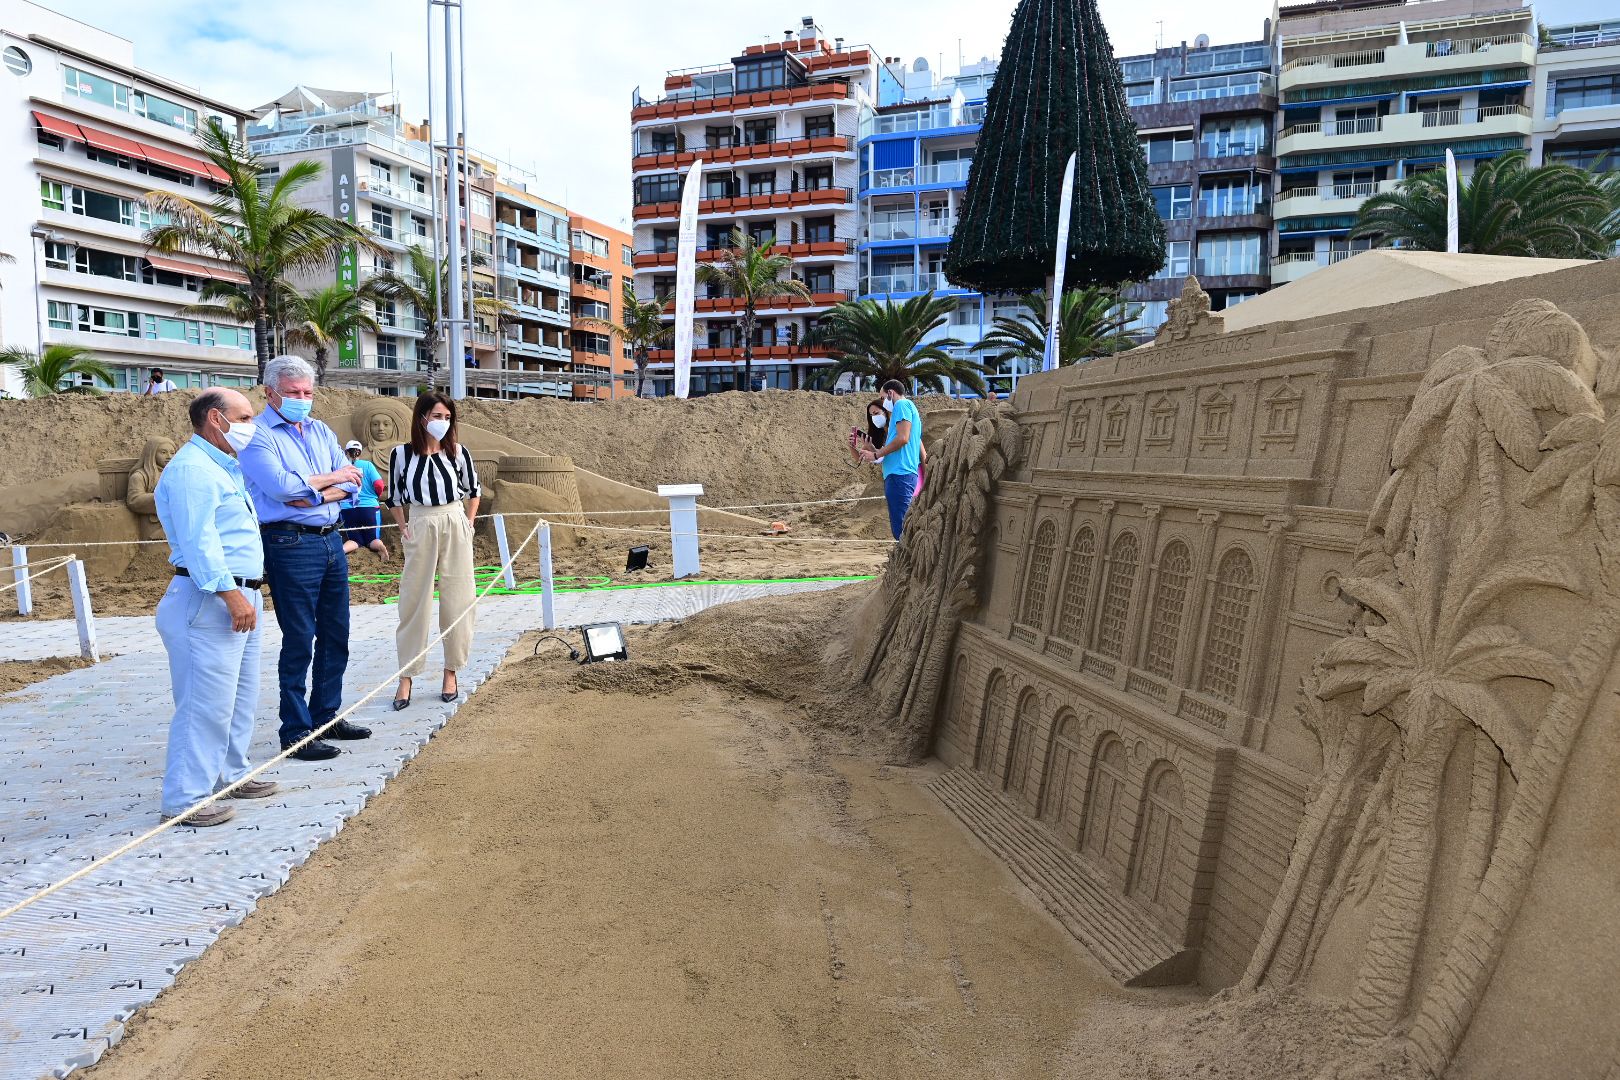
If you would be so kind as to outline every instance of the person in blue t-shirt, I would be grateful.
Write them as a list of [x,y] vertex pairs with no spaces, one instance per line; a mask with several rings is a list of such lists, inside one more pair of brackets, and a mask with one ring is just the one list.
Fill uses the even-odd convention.
[[890,518],[891,532],[896,539],[900,538],[905,515],[917,491],[922,449],[922,423],[916,406],[905,395],[906,386],[898,380],[889,380],[881,387],[881,399],[889,421],[883,426],[888,433],[888,440],[881,448],[862,451],[863,461],[881,463],[884,479],[884,490]]
[[380,559],[386,562],[389,558],[389,551],[381,537],[381,515],[379,498],[385,491],[385,486],[375,465],[362,456],[363,446],[358,440],[351,440],[343,447],[349,460],[361,473],[361,482],[358,490],[351,499],[340,502],[340,513],[345,553],[352,553],[364,546],[377,553]]

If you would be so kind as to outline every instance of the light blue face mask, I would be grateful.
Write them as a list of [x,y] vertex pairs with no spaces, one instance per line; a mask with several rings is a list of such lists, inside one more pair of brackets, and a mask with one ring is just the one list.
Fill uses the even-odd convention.
[[294,423],[301,423],[309,417],[312,405],[312,401],[304,399],[296,399],[283,397],[277,411],[288,421]]

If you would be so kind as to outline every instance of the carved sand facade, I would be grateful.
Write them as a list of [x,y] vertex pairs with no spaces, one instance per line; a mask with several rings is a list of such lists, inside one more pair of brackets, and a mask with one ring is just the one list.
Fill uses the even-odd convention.
[[[981,560],[951,617],[912,631],[905,647],[866,658],[880,690],[919,670],[912,640],[950,649],[938,701],[889,696],[950,767],[935,789],[1122,981],[1297,986],[1344,1006],[1347,1025],[1380,1055],[1407,1057],[1435,1076],[1466,1062],[1468,1076],[1600,1076],[1613,1055],[1616,889],[1620,728],[1613,705],[1620,618],[1620,373],[1605,349],[1620,340],[1620,265],[1602,264],[1308,321],[1224,333],[1196,310],[1181,335],[1132,353],[1025,380],[1001,419],[1021,429],[1006,469],[971,474],[984,521],[978,537],[938,541],[931,566]],[[886,597],[894,611],[941,586],[932,579]],[[894,566],[913,567],[925,541],[909,527]]]

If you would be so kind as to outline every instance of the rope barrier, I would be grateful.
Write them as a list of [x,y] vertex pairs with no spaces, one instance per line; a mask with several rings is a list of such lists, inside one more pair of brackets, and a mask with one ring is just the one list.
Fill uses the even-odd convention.
[[891,538],[841,538],[796,536],[788,534],[728,534],[705,532],[679,532],[653,527],[614,527],[551,521],[547,523],[561,528],[646,535],[673,538],[696,537],[703,540],[727,539],[748,541],[779,542],[786,541],[832,543],[893,544],[897,542]]
[[[0,587],[0,593],[4,593],[68,565],[75,560],[76,555],[72,554],[48,564],[44,569],[19,580],[13,581]],[[38,563],[32,564],[21,564],[22,566],[43,565]],[[14,570],[17,564],[13,564]]]
[[[477,601],[484,598],[500,578],[496,576],[475,598],[474,604],[431,639],[426,647],[352,705],[296,743],[292,744],[239,779],[107,854],[94,860],[60,880],[34,893],[0,912],[0,922],[10,917],[107,865],[113,861],[172,828],[185,825],[186,818],[217,801],[272,767],[286,760],[303,747],[346,719],[391,683],[396,683],[412,665],[422,658],[476,608]],[[546,523],[542,520],[535,525],[502,567],[514,562]]]

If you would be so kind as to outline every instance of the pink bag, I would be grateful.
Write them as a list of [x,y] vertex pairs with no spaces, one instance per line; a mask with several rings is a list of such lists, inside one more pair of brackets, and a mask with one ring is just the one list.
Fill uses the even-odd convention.
[[916,498],[920,493],[922,489],[926,472],[925,467],[919,466],[917,481],[913,494],[913,498]]

